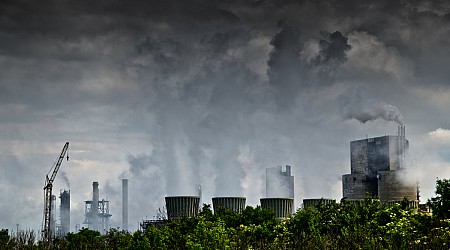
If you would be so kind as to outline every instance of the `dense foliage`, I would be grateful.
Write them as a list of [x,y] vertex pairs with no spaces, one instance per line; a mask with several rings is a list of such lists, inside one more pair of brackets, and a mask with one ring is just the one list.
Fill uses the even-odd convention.
[[[277,220],[273,212],[248,206],[241,214],[223,209],[213,214],[209,205],[204,206],[197,218],[185,218],[162,225],[148,227],[145,232],[139,231],[132,233],[111,229],[106,235],[87,229],[83,229],[76,233],[70,233],[64,238],[53,239],[53,249],[450,249],[450,234],[449,203],[450,182],[446,180],[437,180],[436,197],[431,199],[427,203],[437,212],[433,215],[409,209],[407,201],[391,206],[384,206],[376,199],[367,198],[361,202],[349,202],[344,199],[338,204],[320,204],[313,208],[300,209],[291,217],[284,220]],[[42,242],[37,242],[34,231],[25,231],[11,236],[4,228],[0,233],[0,249],[44,249]]]

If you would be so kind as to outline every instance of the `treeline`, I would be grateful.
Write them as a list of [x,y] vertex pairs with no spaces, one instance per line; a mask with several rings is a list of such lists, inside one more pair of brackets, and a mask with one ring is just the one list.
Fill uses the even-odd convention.
[[[241,214],[228,210],[221,210],[213,214],[209,205],[204,206],[197,218],[184,218],[178,221],[174,221],[162,226],[150,226],[144,232],[140,231],[133,233],[112,229],[104,236],[95,231],[83,229],[76,233],[70,233],[64,238],[55,238],[52,243],[54,249],[450,249],[450,182],[446,180],[437,180],[436,196],[428,201],[429,206],[435,211],[434,215],[425,213],[408,208],[409,202],[405,200],[393,206],[384,206],[376,199],[369,198],[357,203],[344,200],[337,204],[320,204],[313,208],[300,209],[291,217],[284,220],[277,220],[274,212],[248,206]],[[44,249],[42,242],[35,242],[35,237],[32,232],[11,237],[5,229],[0,234],[1,249]]]

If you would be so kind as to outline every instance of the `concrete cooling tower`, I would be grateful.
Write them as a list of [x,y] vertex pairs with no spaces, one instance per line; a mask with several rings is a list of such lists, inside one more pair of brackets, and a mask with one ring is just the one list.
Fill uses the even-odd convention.
[[233,211],[239,213],[243,211],[245,209],[246,199],[245,197],[214,197],[212,198],[214,213],[219,210],[220,207],[222,207]]
[[292,214],[294,199],[290,198],[261,198],[260,200],[262,208],[268,210],[273,210],[275,213],[277,218],[282,219],[286,218],[292,215]]
[[170,196],[165,198],[167,214],[169,220],[178,220],[185,216],[190,217],[194,217],[198,215],[199,207],[200,197],[196,196]]

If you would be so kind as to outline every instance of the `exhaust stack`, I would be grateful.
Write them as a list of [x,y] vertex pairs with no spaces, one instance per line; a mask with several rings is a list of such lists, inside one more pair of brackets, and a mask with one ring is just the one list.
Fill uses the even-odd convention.
[[122,228],[124,231],[128,231],[128,179],[122,179]]
[[98,189],[99,183],[97,182],[93,182],[93,196],[91,210],[92,229],[93,230],[98,230],[98,219],[99,201],[99,187]]
[[405,168],[405,161],[406,145],[405,126],[401,125],[399,125],[398,128],[398,169],[402,169]]

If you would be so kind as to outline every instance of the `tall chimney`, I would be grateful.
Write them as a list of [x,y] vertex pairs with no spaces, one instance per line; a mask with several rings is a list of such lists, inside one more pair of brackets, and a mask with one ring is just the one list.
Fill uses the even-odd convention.
[[98,217],[99,199],[99,193],[98,182],[93,182],[93,196],[91,208],[92,229],[93,230],[98,230]]
[[405,168],[405,163],[406,145],[405,127],[406,126],[400,125],[398,127],[398,169],[402,169]]
[[128,179],[122,179],[122,228],[124,231],[128,231]]
[[66,236],[67,234],[70,230],[70,191],[68,190],[61,190],[60,193],[60,200],[61,198],[60,207],[60,211],[61,231],[61,236]]

